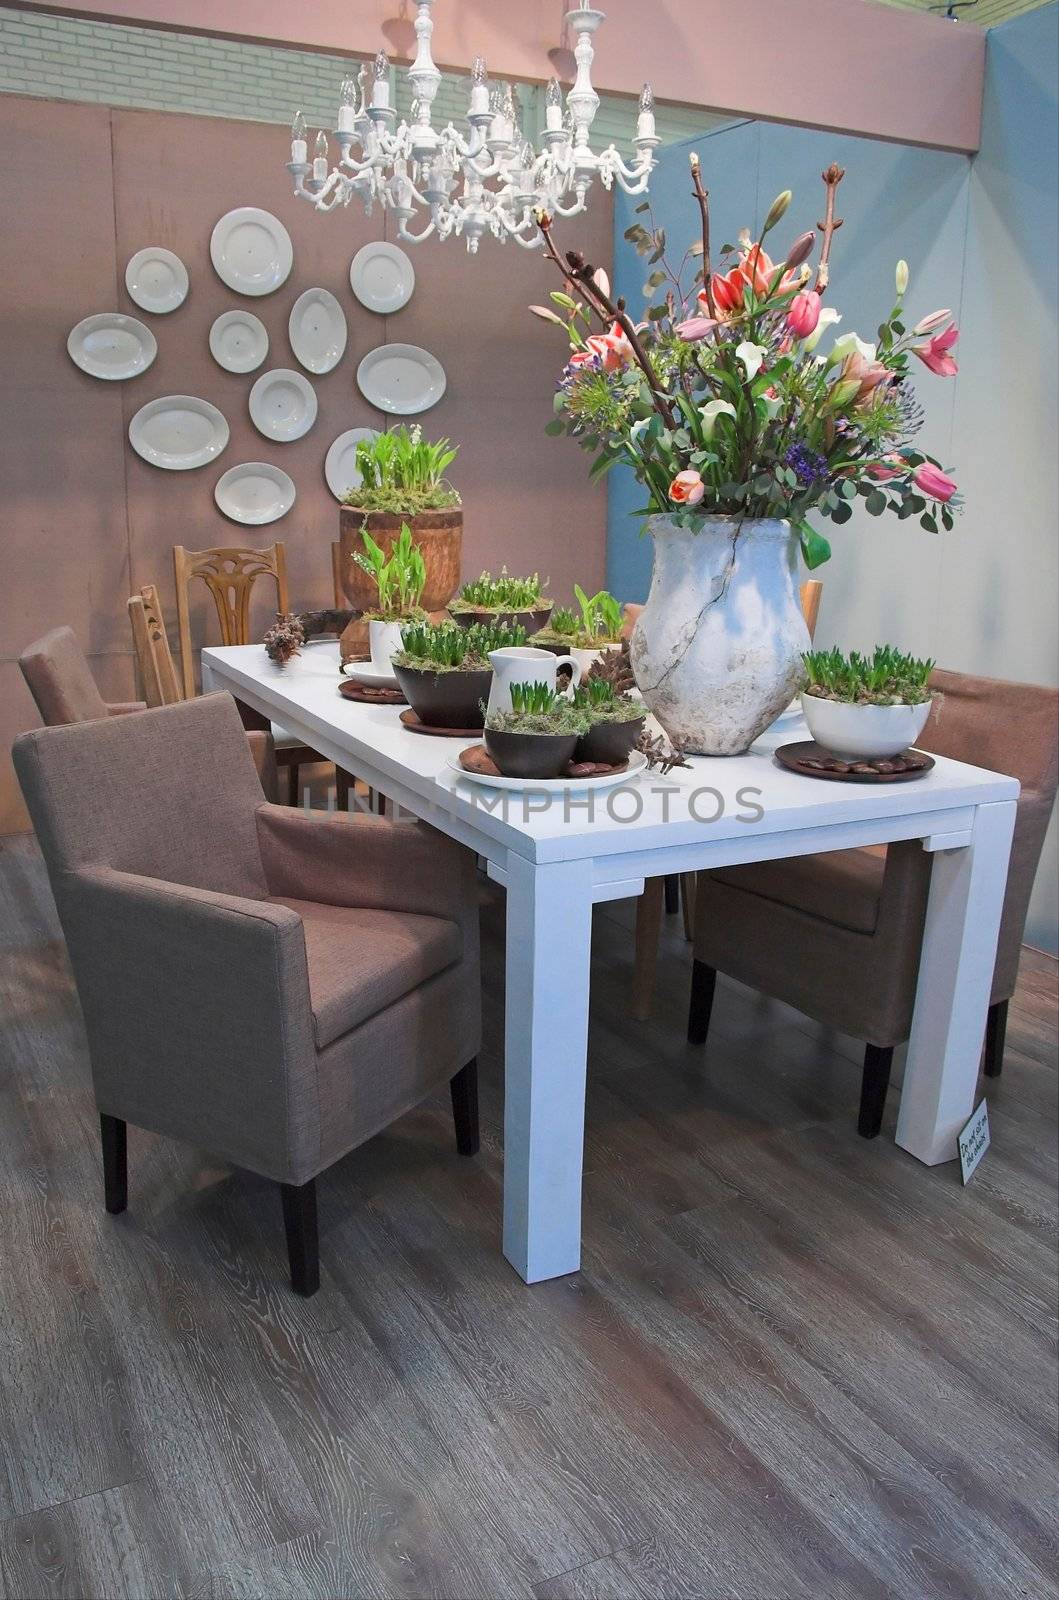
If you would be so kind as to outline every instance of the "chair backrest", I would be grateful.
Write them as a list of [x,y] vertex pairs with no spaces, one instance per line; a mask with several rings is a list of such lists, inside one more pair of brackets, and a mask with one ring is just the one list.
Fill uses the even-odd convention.
[[63,626],[51,631],[30,645],[19,657],[19,664],[44,724],[52,726],[102,719],[108,717],[108,708],[95,682],[86,658],[71,628]]
[[1031,892],[1059,782],[1059,689],[935,670],[930,685],[939,694],[919,744],[930,751],[1018,778],[1021,786],[992,994],[993,1001],[1009,998],[1014,989],[1020,949]]
[[133,637],[146,704],[150,708],[174,704],[185,698],[170,647],[157,591],[154,585],[145,585],[127,601]]
[[278,611],[287,612],[289,608],[284,544],[278,542],[269,548],[221,547],[199,551],[190,551],[181,546],[174,546],[174,565],[182,681],[185,697],[190,698],[195,694],[194,664],[192,651],[188,589],[192,578],[201,578],[207,585],[215,603],[223,645],[249,644],[249,611],[252,587],[259,577],[270,577],[276,583]]
[[261,785],[233,699],[218,693],[130,716],[31,731],[20,736],[13,746],[14,764],[58,901],[62,901],[63,877],[86,866],[107,867],[200,888],[259,898],[267,892],[257,841],[255,812],[262,802]]

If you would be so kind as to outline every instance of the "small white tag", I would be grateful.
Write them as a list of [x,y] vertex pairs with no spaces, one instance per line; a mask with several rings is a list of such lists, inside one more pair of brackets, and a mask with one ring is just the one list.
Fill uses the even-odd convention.
[[990,1136],[987,1106],[987,1101],[983,1099],[959,1134],[958,1139],[963,1184],[967,1184],[990,1145]]

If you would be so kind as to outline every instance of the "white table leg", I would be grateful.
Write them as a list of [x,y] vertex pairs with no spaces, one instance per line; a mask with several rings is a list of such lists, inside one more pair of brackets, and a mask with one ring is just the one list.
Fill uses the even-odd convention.
[[964,848],[938,851],[934,859],[914,1011],[897,1126],[896,1143],[929,1165],[957,1158],[957,1134],[973,1109],[1016,811],[1015,801],[978,805],[971,843]]
[[592,868],[588,860],[539,866],[512,852],[507,859],[504,1210],[503,1244],[506,1257],[525,1280],[530,1283],[576,1271],[580,1265],[581,1199],[592,917]]

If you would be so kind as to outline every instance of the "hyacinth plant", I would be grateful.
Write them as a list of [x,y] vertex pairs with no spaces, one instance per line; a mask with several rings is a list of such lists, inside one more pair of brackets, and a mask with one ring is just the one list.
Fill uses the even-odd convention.
[[445,478],[445,473],[456,457],[459,446],[451,446],[449,440],[425,441],[418,423],[410,427],[402,425],[358,443],[355,454],[356,467],[361,479],[359,486],[346,494],[343,503],[356,508],[413,517],[425,511],[455,508],[461,504],[460,497]]
[[934,532],[952,526],[957,484],[914,441],[923,417],[910,385],[910,357],[944,378],[958,370],[951,352],[959,336],[949,311],[938,311],[907,327],[904,303],[910,274],[904,261],[896,264],[895,302],[871,343],[847,332],[824,354],[817,348],[826,330],[842,318],[826,301],[833,237],[842,224],[834,208],[843,170],[834,164],[824,172],[825,210],[818,259],[814,232],[801,234],[777,264],[765,252],[765,242],[789,210],[790,190],[776,197],[755,240],[746,232],[737,247],[723,246],[716,271],[711,253],[709,200],[696,155],[691,155],[692,192],[701,217],[701,236],[675,271],[667,262],[665,231],[637,221],[624,234],[647,263],[645,320],[634,322],[622,298],[612,298],[608,278],[575,251],[560,255],[548,213],[536,214],[546,253],[566,279],[550,307],[533,306],[534,314],[565,329],[573,351],[560,379],[548,433],[568,433],[595,456],[590,475],[597,479],[619,462],[629,464],[648,495],[640,515],[664,513],[694,529],[708,513],[734,519],[787,518],[798,531],[807,565],[814,568],[829,557],[830,545],[808,522],[811,512],[844,524],[859,497],[873,516],[889,510]]

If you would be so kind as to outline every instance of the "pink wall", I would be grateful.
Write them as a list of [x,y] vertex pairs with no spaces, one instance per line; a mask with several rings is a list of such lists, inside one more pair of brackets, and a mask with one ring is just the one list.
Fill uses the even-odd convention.
[[[29,640],[60,621],[72,624],[111,696],[130,697],[135,690],[125,598],[139,583],[156,582],[172,620],[171,547],[286,541],[294,604],[330,604],[330,541],[337,536],[338,509],[323,480],[323,455],[346,427],[385,423],[361,397],[353,379],[359,357],[387,339],[421,344],[437,355],[448,373],[448,393],[421,421],[429,435],[447,435],[463,446],[452,475],[465,500],[465,575],[506,562],[512,571],[541,570],[559,596],[603,582],[606,486],[588,486],[585,459],[570,441],[544,436],[562,344],[524,310],[554,286],[548,263],[516,246],[484,247],[476,261],[457,242],[411,247],[417,289],[407,308],[385,320],[360,307],[349,288],[349,259],[383,228],[356,208],[323,219],[291,197],[285,172],[286,135],[275,126],[2,97],[0,135],[9,156],[0,176],[0,291],[5,359],[0,365],[0,474],[4,559],[0,614],[0,832],[25,825],[6,753],[14,734],[37,720],[15,660]],[[299,292],[316,284],[334,291],[346,312],[350,343],[337,370],[313,381],[319,401],[318,421],[302,440],[274,446],[248,420],[247,397],[254,378],[224,373],[207,351],[209,325],[223,309],[249,304],[271,335],[268,366],[297,366],[287,340],[287,317]],[[148,399],[175,392],[198,394],[219,406],[232,427],[229,447],[212,466],[185,473],[163,472],[143,462],[126,443],[130,417]],[[209,231],[223,212],[243,203],[263,206],[282,218],[294,242],[295,266],[287,284],[273,295],[249,302],[223,286],[209,265]],[[68,331],[83,316],[111,308],[137,314],[152,326],[160,350],[151,370],[128,383],[102,383],[75,369],[64,348]],[[289,516],[266,529],[245,529],[220,516],[212,489],[222,470],[252,459],[274,460],[294,478],[299,497]],[[192,292],[176,313],[156,318],[137,310],[124,289],[124,264],[149,242],[175,249],[190,270]],[[610,261],[611,200],[599,192],[578,235],[594,259]],[[208,618],[202,605],[195,619],[200,643]]]
[[[973,25],[863,0],[653,0],[606,0],[607,24],[602,32],[594,75],[598,89],[636,94],[645,78],[664,99],[726,112],[969,152],[979,143],[985,52],[985,33]],[[103,5],[29,3],[30,8],[275,42],[331,52],[371,54],[381,46],[405,61],[414,53],[411,0],[316,0],[298,5],[281,0],[163,0],[104,0]],[[575,0],[438,0],[435,18],[435,59],[443,67],[467,69],[475,53],[483,53],[494,73],[539,80],[572,74],[569,55],[560,53],[563,14]]]

